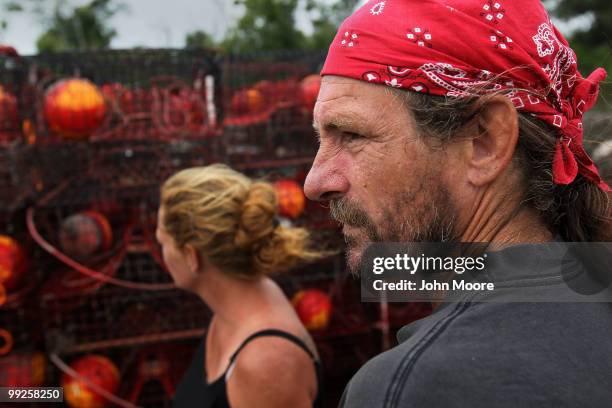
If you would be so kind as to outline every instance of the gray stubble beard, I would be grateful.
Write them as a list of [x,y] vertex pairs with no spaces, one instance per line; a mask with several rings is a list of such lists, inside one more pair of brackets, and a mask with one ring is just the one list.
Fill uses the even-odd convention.
[[[402,192],[399,197],[395,198],[392,207],[384,209],[382,227],[377,227],[365,211],[345,198],[330,201],[330,215],[335,219],[350,226],[364,229],[369,241],[373,243],[388,242],[456,242],[460,239],[456,229],[457,211],[451,201],[449,192],[439,181],[438,177],[423,177],[417,189]],[[413,203],[415,210],[407,218],[398,223],[397,218],[401,211],[403,203]],[[353,274],[359,275],[359,268],[352,267],[348,261],[348,250],[357,244],[351,236],[345,236],[347,260]],[[435,188],[430,187],[437,184]]]

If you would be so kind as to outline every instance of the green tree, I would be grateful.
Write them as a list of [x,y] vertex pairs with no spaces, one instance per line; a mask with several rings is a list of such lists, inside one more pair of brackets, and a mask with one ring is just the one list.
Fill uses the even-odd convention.
[[560,18],[567,20],[580,15],[590,14],[593,19],[593,23],[588,27],[579,30],[574,33],[573,38],[595,46],[602,45],[612,46],[611,38],[612,34],[612,3],[608,0],[559,0],[553,7],[553,12]]
[[230,29],[222,43],[222,48],[235,52],[243,52],[267,50],[294,49],[303,48],[305,44],[305,36],[296,26],[295,13],[299,0],[236,0],[236,4],[244,6],[245,12],[234,27]]
[[[350,12],[359,0],[337,0],[331,4],[318,0],[236,0],[235,4],[244,6],[245,12],[234,27],[229,30],[220,46],[227,50],[236,52],[308,48],[313,49],[324,49],[328,47],[333,38],[340,23]],[[313,25],[313,33],[308,37],[297,28],[295,14],[297,9],[304,7]]]
[[322,50],[328,48],[334,37],[341,22],[351,13],[358,1],[359,0],[338,0],[330,5],[314,0],[307,0],[306,10],[310,13],[313,29],[313,33],[307,40],[307,47],[311,49]]
[[204,31],[200,30],[197,30],[187,34],[185,38],[185,48],[215,48],[216,44],[214,40],[211,35]]
[[[612,73],[612,2],[608,0],[555,0],[546,2],[552,14],[563,20],[570,20],[578,16],[589,15],[593,23],[576,31],[568,39],[578,58],[579,68],[583,75],[589,75],[596,67],[604,67],[610,76]],[[599,109],[612,110],[612,106],[609,101],[612,96],[612,84],[609,80],[601,86],[602,97],[598,105]]]
[[610,72],[612,72],[612,2],[609,0],[558,0],[548,3],[551,10],[554,15],[563,20],[570,20],[578,16],[589,15],[593,21],[590,26],[579,29],[573,33],[569,39],[571,44],[578,56],[580,67],[583,72],[589,72],[599,66],[604,66]]
[[110,19],[118,12],[126,6],[122,4],[114,4],[114,0],[92,0],[89,4],[74,8],[66,13],[66,1],[58,0],[52,15],[42,17],[47,21],[48,29],[37,39],[37,47],[40,52],[53,52],[69,50],[91,50],[108,48],[112,40],[116,35],[116,31],[108,26]]

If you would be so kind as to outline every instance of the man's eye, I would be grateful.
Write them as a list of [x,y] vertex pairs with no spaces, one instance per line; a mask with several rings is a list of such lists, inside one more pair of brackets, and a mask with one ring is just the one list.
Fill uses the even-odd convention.
[[354,132],[342,132],[344,138],[348,139],[349,140],[353,140],[362,138],[362,135],[359,134]]

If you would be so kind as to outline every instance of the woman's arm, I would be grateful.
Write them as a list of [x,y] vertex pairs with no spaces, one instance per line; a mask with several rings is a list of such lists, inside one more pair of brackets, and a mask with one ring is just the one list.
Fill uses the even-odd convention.
[[317,392],[317,384],[314,363],[308,354],[299,347],[286,339],[275,337],[262,337],[252,341],[240,352],[236,360],[236,364],[227,383],[228,398],[232,408],[285,408],[289,407],[302,408],[311,408]]

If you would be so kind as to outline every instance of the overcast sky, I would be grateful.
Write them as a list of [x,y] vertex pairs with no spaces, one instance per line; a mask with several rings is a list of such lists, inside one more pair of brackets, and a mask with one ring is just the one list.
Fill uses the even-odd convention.
[[[111,44],[113,48],[127,48],[135,46],[160,47],[183,47],[186,33],[199,29],[205,30],[218,39],[222,37],[226,29],[233,24],[242,13],[241,8],[233,4],[233,0],[123,0],[129,11],[119,14],[113,18],[112,23],[118,34]],[[0,41],[15,46],[22,55],[32,54],[36,52],[35,41],[44,29],[34,16],[23,13],[9,14],[8,27]],[[298,26],[307,33],[312,29],[305,12],[301,11],[297,13]],[[561,30],[566,32],[574,27],[588,24],[588,18],[582,18],[570,24],[558,24]],[[91,0],[69,0],[69,4],[80,5],[87,3]],[[52,0],[48,4],[55,4]],[[330,3],[334,0],[325,0]]]

